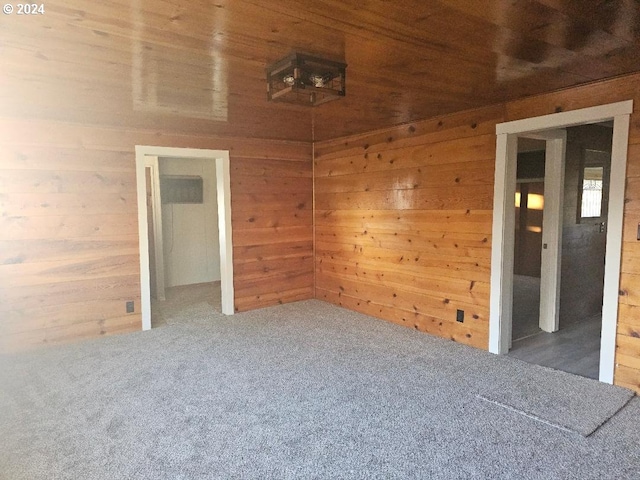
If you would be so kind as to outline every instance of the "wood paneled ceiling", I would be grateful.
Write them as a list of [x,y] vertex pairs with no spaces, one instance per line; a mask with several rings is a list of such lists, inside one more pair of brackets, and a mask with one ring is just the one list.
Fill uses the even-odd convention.
[[[45,15],[2,15],[0,19],[0,115],[183,132],[304,140],[323,140],[558,89],[640,70],[640,2],[633,0],[392,0],[194,0],[45,0]],[[266,99],[265,66],[295,50],[347,62],[347,98],[312,108],[269,103]]]

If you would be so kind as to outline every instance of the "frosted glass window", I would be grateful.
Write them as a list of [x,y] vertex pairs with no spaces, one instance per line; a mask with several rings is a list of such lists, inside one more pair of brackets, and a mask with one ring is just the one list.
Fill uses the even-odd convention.
[[603,181],[604,167],[585,167],[583,180],[582,191],[581,218],[597,218],[601,216],[602,212],[603,186]]

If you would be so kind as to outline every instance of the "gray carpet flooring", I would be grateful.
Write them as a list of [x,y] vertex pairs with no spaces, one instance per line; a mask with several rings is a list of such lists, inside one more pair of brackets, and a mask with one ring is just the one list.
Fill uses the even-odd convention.
[[[436,479],[505,478],[522,479],[637,479],[640,471],[640,400],[636,397],[587,438],[478,398],[489,387],[546,370],[509,357],[500,357],[316,301],[305,301],[227,317],[214,313],[209,302],[200,302],[183,309],[175,320],[153,330],[1,357],[0,362],[0,477],[4,479],[166,479],[419,478]],[[564,379],[590,386],[607,386],[559,372]],[[547,383],[549,389],[559,389],[557,381]],[[609,403],[606,393],[596,401]]]
[[557,427],[578,433],[585,436],[589,436],[627,404],[636,395],[628,389],[604,384],[595,381],[587,382],[574,375],[569,375],[563,371],[536,366],[523,372],[518,363],[506,363],[500,365],[495,378],[481,387],[479,397],[548,423]]

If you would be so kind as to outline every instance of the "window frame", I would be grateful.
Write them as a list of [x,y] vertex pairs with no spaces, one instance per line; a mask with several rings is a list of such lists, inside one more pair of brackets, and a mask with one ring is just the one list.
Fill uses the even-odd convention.
[[[581,147],[581,155],[579,171],[579,179],[577,187],[578,193],[577,197],[576,224],[599,224],[605,222],[608,214],[609,192],[611,161],[611,152],[591,148]],[[603,176],[602,195],[600,216],[596,217],[582,217],[582,201],[584,188],[584,174],[585,168],[592,168],[594,167],[602,167],[603,171]],[[608,156],[608,161],[587,161],[587,151],[603,154]]]

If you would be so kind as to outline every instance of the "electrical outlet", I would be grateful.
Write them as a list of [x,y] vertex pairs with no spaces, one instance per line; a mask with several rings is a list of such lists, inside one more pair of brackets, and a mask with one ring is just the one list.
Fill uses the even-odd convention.
[[134,313],[134,301],[127,301],[126,304],[126,313]]
[[458,322],[463,323],[464,321],[464,310],[457,309],[456,320]]

